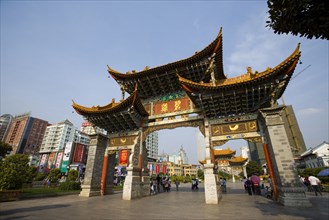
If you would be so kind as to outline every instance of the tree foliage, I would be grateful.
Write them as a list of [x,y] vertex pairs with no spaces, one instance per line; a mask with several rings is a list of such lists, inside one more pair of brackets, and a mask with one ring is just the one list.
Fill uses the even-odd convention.
[[329,0],[269,0],[267,2],[269,10],[269,19],[271,20],[266,22],[269,23],[265,26],[272,28],[274,31],[274,33],[281,34],[286,34],[290,33],[294,35],[300,35],[300,37],[306,37],[312,39],[313,37],[318,38],[325,39],[329,40]]
[[219,170],[218,173],[219,178],[221,178],[230,179],[231,177],[231,175],[223,171]]
[[9,146],[11,145],[5,143],[1,141],[0,142],[0,159],[3,158],[5,158],[7,154],[8,154],[13,150],[12,147],[13,146]]
[[263,171],[262,172],[262,167],[255,161],[249,161],[249,162],[246,167],[248,177],[254,174],[259,175],[261,175]]
[[50,179],[51,183],[55,183],[60,179],[61,175],[60,169],[58,168],[55,168],[51,169],[49,174],[48,175],[48,179]]
[[73,181],[74,182],[78,177],[78,171],[73,169],[71,169],[68,174],[68,177],[69,181]]
[[198,178],[204,180],[204,171],[202,169],[198,169],[197,174]]
[[31,181],[30,173],[31,171],[28,164],[29,160],[28,156],[26,155],[20,154],[16,154],[7,157],[2,161],[0,163],[0,189],[21,189],[23,184],[24,183],[29,182],[30,179]]

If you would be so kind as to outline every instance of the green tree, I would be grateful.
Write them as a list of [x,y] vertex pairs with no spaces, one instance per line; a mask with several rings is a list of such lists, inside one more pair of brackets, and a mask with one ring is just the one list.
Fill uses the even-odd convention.
[[25,184],[29,179],[29,159],[27,155],[20,154],[16,154],[7,157],[3,160],[0,163],[0,189],[21,189],[24,182]]
[[59,179],[61,177],[61,173],[59,168],[55,168],[51,169],[49,174],[48,175],[48,179],[50,179],[51,183],[56,183]]
[[269,17],[270,21],[268,21],[266,26],[272,28],[274,31],[274,33],[281,34],[287,34],[300,35],[300,37],[306,37],[312,39],[313,37],[318,38],[325,39],[329,40],[329,0],[298,0],[300,1],[292,0],[268,0],[267,3],[269,10]]
[[71,169],[68,174],[68,180],[74,182],[78,177],[78,171],[73,169]]
[[197,174],[198,178],[204,180],[204,171],[202,169],[198,169]]
[[250,176],[254,174],[261,175],[262,173],[262,168],[257,162],[253,161],[249,161],[249,162],[246,167],[248,177],[249,176]]
[[231,177],[231,175],[223,171],[219,170],[218,173],[219,178],[221,178],[230,179]]
[[38,172],[37,173],[37,168],[33,166],[29,166],[27,174],[27,178],[26,183],[32,183],[32,182],[35,178],[36,177]]
[[184,178],[184,181],[182,182],[187,183],[191,182],[191,178],[190,175],[187,174]]
[[5,143],[1,141],[0,142],[0,160],[3,158],[5,158],[7,154],[8,154],[13,150],[11,145]]

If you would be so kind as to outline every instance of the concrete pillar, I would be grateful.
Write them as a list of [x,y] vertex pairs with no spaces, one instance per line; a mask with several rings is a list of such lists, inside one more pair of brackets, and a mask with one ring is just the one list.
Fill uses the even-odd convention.
[[284,106],[277,106],[269,108],[261,109],[259,116],[259,122],[264,139],[264,143],[268,145],[268,152],[273,169],[273,173],[275,181],[274,183],[278,191],[278,202],[285,206],[300,207],[310,207],[311,205],[299,180],[292,153],[284,125],[281,115],[284,108]]
[[219,183],[218,176],[217,174],[214,174],[214,165],[211,160],[212,156],[211,143],[211,139],[210,126],[207,120],[205,118],[205,128],[206,156],[206,164],[204,164],[204,180],[205,196],[205,200],[206,204],[218,204],[222,197],[222,192],[221,192]]
[[101,134],[97,134],[89,136],[91,139],[88,152],[88,156],[83,184],[81,186],[82,189],[80,193],[80,196],[90,197],[93,196],[97,196],[101,195],[101,179],[104,156],[108,141],[107,137]]

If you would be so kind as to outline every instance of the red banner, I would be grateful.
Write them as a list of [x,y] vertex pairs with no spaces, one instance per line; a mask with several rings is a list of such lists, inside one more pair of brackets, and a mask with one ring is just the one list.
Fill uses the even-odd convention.
[[122,150],[120,152],[119,162],[119,166],[127,166],[128,162],[128,157],[129,151],[126,149]]
[[74,163],[82,163],[86,162],[84,160],[85,156],[84,158],[85,150],[85,146],[81,144],[77,143],[75,149],[74,157],[73,162]]
[[157,175],[158,173],[159,175],[160,169],[160,165],[158,164],[156,164],[155,170]]
[[165,175],[166,173],[166,165],[162,165],[162,171]]

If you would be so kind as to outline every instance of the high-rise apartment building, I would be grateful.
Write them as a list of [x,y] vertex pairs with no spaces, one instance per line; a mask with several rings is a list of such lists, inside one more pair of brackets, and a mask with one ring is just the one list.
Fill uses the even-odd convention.
[[36,118],[30,116],[30,113],[26,113],[26,114],[15,116],[12,120],[4,138],[4,142],[12,146],[13,150],[11,154],[22,153],[29,155],[37,155],[42,143],[43,138],[48,122],[44,120]]
[[46,130],[42,143],[40,151],[40,153],[55,152],[62,150],[64,150],[64,148],[67,142],[74,142],[89,145],[90,139],[88,135],[80,131],[68,120],[64,120],[56,124],[51,125],[46,128]]
[[154,133],[149,134],[145,141],[146,147],[148,151],[148,157],[153,159],[157,159],[158,155],[158,133],[156,132],[152,132]]
[[5,114],[0,117],[0,141],[4,141],[4,139],[5,135],[8,130],[10,124],[13,118],[13,116],[9,114]]
[[[90,139],[88,135],[80,131],[68,120],[64,120],[56,124],[51,125],[47,127],[42,143],[39,153],[40,153],[40,157],[39,168],[42,169],[60,168],[64,156],[64,150],[68,143],[78,143],[87,146],[89,145]],[[69,152],[65,152],[71,154],[71,148]],[[74,150],[72,147],[72,151]],[[86,152],[85,150],[82,152]]]

